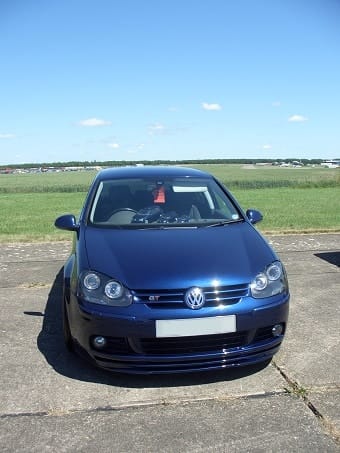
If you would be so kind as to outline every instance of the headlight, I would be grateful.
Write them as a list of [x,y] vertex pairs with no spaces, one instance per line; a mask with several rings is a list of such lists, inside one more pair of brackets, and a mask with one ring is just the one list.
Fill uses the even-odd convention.
[[121,297],[123,293],[124,289],[122,285],[119,282],[115,281],[109,281],[105,286],[104,293],[105,291],[106,296],[110,298],[111,299],[117,299]]
[[130,291],[119,282],[99,273],[86,271],[80,275],[78,289],[78,296],[89,302],[102,305],[117,306],[129,306],[132,302],[132,295]]
[[84,285],[84,287],[88,290],[95,290],[99,288],[100,284],[100,279],[98,275],[94,273],[87,273],[84,277],[83,281]]
[[264,298],[272,296],[283,292],[288,291],[288,285],[285,271],[280,261],[275,261],[268,266],[264,271],[256,275],[250,286],[252,296],[255,298]]

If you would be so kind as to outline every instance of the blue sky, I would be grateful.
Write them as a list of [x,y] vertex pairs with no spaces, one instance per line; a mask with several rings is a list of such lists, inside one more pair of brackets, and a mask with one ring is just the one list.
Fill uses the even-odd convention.
[[340,0],[16,0],[0,0],[0,164],[84,160],[128,160],[234,158],[334,158],[340,155]]

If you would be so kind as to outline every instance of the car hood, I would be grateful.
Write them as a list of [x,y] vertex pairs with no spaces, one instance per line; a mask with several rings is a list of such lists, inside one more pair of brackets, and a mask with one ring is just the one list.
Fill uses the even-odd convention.
[[210,287],[218,282],[219,286],[248,283],[267,265],[277,258],[275,254],[259,233],[247,221],[223,226],[199,228],[141,229],[106,229],[87,227],[84,233],[86,252],[89,268],[102,273],[121,282],[131,289],[175,289],[196,286]]

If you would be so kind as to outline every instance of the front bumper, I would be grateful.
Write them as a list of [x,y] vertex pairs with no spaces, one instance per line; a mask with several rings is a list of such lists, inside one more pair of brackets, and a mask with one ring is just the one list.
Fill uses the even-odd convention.
[[[272,302],[259,306],[250,307],[247,303],[248,310],[242,309],[243,303],[237,306],[228,307],[224,315],[236,314],[236,332],[223,334],[190,337],[156,338],[155,321],[159,316],[155,312],[153,320],[141,313],[136,315],[125,313],[110,315],[99,308],[91,309],[75,297],[71,298],[71,302],[68,307],[68,314],[72,335],[78,348],[92,361],[99,367],[122,373],[141,374],[184,373],[250,365],[270,360],[278,350],[284,337],[288,318],[289,302],[289,295],[282,295],[272,298]],[[92,340],[96,336],[102,336],[106,338],[107,342],[104,348],[94,348]],[[278,336],[273,336],[271,328],[277,324],[282,324],[283,328],[282,334]],[[216,312],[210,311],[207,316],[216,316]]]

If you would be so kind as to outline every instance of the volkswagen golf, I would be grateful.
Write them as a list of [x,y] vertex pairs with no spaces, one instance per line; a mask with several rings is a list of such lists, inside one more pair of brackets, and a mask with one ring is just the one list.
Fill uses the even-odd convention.
[[74,236],[72,251],[64,267],[62,308],[64,340],[68,349],[81,353],[98,366],[115,372],[148,374],[153,373],[179,373],[219,369],[249,365],[270,360],[280,347],[286,331],[290,296],[285,269],[278,257],[254,225],[262,219],[261,213],[253,209],[243,210],[227,188],[211,175],[202,171],[181,167],[146,166],[111,168],[100,171],[93,181],[79,217],[69,214],[56,218],[55,225],[60,229],[72,231]]

